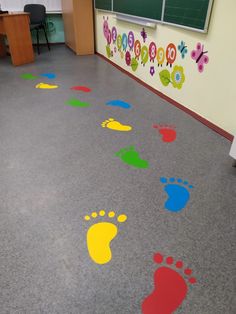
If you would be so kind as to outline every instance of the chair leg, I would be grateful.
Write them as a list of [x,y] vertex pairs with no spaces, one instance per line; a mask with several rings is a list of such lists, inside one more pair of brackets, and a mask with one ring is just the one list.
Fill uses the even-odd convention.
[[50,50],[50,46],[47,35],[46,30],[44,25],[43,24],[43,28],[46,40],[48,48],[48,50]]
[[40,54],[39,43],[39,30],[38,29],[36,30],[37,34],[37,48],[38,54]]

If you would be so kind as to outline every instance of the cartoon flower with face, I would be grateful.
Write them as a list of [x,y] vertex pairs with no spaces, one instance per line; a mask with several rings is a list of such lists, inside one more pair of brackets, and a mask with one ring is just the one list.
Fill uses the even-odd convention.
[[173,72],[171,74],[172,84],[174,88],[176,88],[181,89],[183,84],[185,81],[185,79],[184,70],[182,66],[176,66],[178,65],[174,66]]

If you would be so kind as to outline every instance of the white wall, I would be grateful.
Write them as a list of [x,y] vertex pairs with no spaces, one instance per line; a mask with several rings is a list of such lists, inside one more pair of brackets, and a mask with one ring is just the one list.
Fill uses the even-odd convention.
[[[144,68],[140,63],[136,72],[132,71],[131,67],[126,65],[125,58],[122,59],[120,53],[115,51],[116,44],[111,43],[110,48],[113,52],[111,60],[151,86],[220,127],[232,134],[236,134],[236,64],[235,60],[236,50],[236,42],[235,38],[236,22],[235,14],[236,10],[236,0],[215,0],[212,13],[209,30],[207,34],[190,31],[170,26],[158,24],[156,30],[146,28],[148,37],[146,43],[147,47],[153,40],[158,47],[166,48],[169,43],[174,43],[177,48],[182,39],[187,45],[188,53],[183,60],[179,52],[172,68],[166,65],[166,60],[161,70],[157,65],[157,60],[154,61],[155,75],[151,76],[149,72],[152,65],[149,61]],[[143,27],[129,23],[117,21],[109,12],[96,11],[95,17],[96,23],[96,33],[97,51],[107,57],[106,47],[107,43],[103,33],[103,17],[108,17],[109,28],[116,27],[119,34],[127,33],[132,30],[138,40],[144,45],[140,32]],[[175,65],[183,67],[185,77],[185,81],[180,89],[174,88],[172,84],[165,86],[160,81],[159,74],[164,68],[171,72]],[[203,73],[199,72],[196,62],[191,58],[190,53],[196,46],[197,42],[204,44],[204,50],[208,50],[209,63],[205,65]],[[130,55],[134,56],[133,51]]]

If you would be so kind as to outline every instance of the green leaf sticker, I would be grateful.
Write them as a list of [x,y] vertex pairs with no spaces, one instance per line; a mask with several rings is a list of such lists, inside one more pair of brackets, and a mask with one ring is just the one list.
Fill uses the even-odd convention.
[[137,60],[135,59],[137,58],[132,58],[131,63],[131,67],[134,72],[137,70],[138,66],[139,65]]
[[106,48],[107,57],[110,58],[111,56],[111,50],[109,45],[107,45]]
[[166,70],[164,70],[159,73],[160,79],[162,83],[164,86],[168,86],[171,81],[170,78],[170,73],[169,71],[165,69]]

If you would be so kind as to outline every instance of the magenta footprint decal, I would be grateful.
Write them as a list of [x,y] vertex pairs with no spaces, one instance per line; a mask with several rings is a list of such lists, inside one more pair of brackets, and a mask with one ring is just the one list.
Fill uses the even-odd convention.
[[188,284],[192,284],[196,283],[196,279],[194,277],[190,277],[192,273],[192,270],[188,268],[183,268],[183,261],[178,261],[174,263],[174,259],[171,257],[167,257],[164,262],[163,256],[159,253],[154,254],[154,262],[158,264],[164,263],[167,265],[159,267],[154,274],[154,289],[152,293],[143,301],[142,306],[142,310],[143,314],[171,314],[175,312],[185,299],[188,291]]
[[91,89],[85,86],[74,86],[70,88],[72,89],[71,90],[79,91],[86,92],[90,92],[91,90]]

